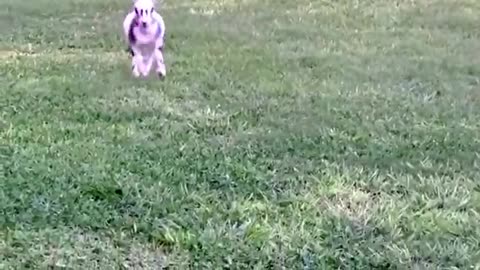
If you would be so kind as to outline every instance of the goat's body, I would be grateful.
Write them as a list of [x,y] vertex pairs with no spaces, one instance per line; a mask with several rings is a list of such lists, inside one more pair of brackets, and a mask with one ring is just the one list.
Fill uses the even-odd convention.
[[166,69],[163,58],[163,51],[165,30],[165,25],[162,17],[155,11],[151,14],[155,22],[145,27],[140,27],[136,21],[134,11],[127,14],[123,23],[124,36],[129,45],[129,49],[132,55],[132,73],[137,77],[141,74],[147,77],[154,63],[156,66],[156,72],[162,77],[166,76]]

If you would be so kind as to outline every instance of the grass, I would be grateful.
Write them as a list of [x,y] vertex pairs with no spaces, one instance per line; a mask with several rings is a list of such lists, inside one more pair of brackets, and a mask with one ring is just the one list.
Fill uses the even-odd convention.
[[129,57],[121,40],[121,21],[131,2],[110,0],[26,1],[0,0],[0,238],[0,269],[221,269],[480,269],[480,79],[480,2],[475,0],[365,1],[290,1],[230,0],[164,1],[161,9],[168,28],[166,46],[167,80],[133,80],[129,73]]

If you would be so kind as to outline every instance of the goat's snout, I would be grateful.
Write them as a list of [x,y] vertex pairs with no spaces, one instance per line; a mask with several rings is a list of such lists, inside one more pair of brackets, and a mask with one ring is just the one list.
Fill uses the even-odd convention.
[[145,28],[147,27],[147,23],[145,22],[141,22],[142,27]]

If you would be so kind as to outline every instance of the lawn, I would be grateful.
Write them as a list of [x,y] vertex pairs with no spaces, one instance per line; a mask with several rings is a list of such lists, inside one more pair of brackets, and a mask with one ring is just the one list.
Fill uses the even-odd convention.
[[165,57],[168,70],[167,79],[135,80],[130,75],[130,59],[120,34],[123,17],[131,4],[131,0],[0,0],[0,223],[0,269],[304,269],[480,269],[480,0],[371,0],[367,1],[275,0],[164,0],[160,8],[167,26]]

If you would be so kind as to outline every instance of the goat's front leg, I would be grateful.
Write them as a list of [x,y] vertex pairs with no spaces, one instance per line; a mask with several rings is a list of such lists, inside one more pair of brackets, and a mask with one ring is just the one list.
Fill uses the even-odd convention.
[[155,52],[156,70],[156,72],[160,78],[164,78],[166,75],[166,66],[164,62],[163,51],[163,40],[157,42]]
[[141,52],[134,46],[131,46],[130,49],[132,60],[131,66],[132,70],[132,75],[137,78],[140,76],[141,72],[142,69],[143,71],[143,64]]
[[152,67],[155,56],[154,52],[153,54],[149,55],[148,57],[143,59],[143,70],[141,72],[144,77],[147,77],[149,74]]

